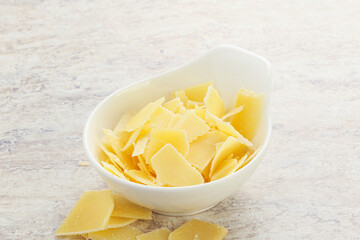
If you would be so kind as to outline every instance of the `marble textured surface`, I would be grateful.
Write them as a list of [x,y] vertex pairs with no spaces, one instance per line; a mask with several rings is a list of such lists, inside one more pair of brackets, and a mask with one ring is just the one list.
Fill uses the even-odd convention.
[[143,78],[174,68],[218,44],[232,44],[255,52],[268,58],[273,65],[272,103],[273,135],[266,157],[251,179],[234,195],[209,211],[190,217],[168,217],[154,214],[154,221],[137,223],[144,231],[163,226],[173,229],[191,218],[203,219],[223,225],[229,229],[228,239],[360,239],[360,40],[360,2],[328,0],[260,1],[57,1],[4,1],[0,2],[0,239],[55,239],[54,232],[83,191],[107,187],[91,166],[85,167],[79,166],[79,161],[87,161],[82,145],[82,130],[88,115],[98,102],[116,89]]

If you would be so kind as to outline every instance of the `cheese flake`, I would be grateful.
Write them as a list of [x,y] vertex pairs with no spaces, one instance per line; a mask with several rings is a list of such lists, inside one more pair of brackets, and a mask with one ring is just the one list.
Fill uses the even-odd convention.
[[212,174],[211,181],[213,181],[222,178],[231,174],[234,172],[235,172],[237,165],[237,159],[235,158],[230,158],[232,159],[227,159],[221,162],[217,168],[217,169],[213,175]]
[[222,117],[225,113],[225,106],[219,94],[215,88],[211,85],[208,88],[204,101],[206,107],[209,112],[218,117]]
[[184,114],[180,120],[176,123],[175,128],[182,129],[183,129],[187,132],[187,136],[190,143],[196,139],[210,130],[210,127],[206,124],[207,123],[198,116],[196,114],[194,110],[189,110]]

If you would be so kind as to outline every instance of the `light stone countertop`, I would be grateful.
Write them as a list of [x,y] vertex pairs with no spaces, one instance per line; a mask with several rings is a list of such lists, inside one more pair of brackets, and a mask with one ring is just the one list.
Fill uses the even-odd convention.
[[5,1],[0,2],[0,239],[55,239],[54,232],[84,190],[107,188],[91,166],[79,166],[79,161],[87,161],[82,144],[82,131],[86,120],[92,110],[103,98],[117,89],[135,81],[169,70],[220,44],[232,44],[255,52],[269,59],[273,67],[272,104],[273,130],[272,139],[265,158],[250,180],[234,195],[210,210],[191,217],[168,217],[154,214],[154,221],[136,223],[145,231],[163,226],[173,229],[193,217],[221,224],[229,229],[228,239],[360,239],[360,1],[310,0],[278,1],[87,1],[39,1],[33,0]]

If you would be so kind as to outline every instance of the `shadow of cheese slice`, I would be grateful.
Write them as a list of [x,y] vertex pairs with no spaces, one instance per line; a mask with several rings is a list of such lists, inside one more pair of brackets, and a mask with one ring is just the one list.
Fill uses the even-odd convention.
[[206,95],[204,98],[204,102],[206,107],[209,112],[218,117],[222,117],[225,113],[225,106],[222,99],[217,91],[214,87],[210,85],[208,88]]
[[136,236],[142,234],[142,231],[134,227],[130,226],[126,226],[124,227],[107,229],[107,230],[89,233],[87,237],[88,239],[95,240],[136,240]]
[[195,112],[195,110],[188,110],[181,118],[176,124],[174,127],[178,129],[182,129],[186,131],[187,135],[187,137],[190,143],[198,138],[198,137],[203,135],[210,130],[210,128],[206,123],[206,122],[199,117]]
[[98,231],[102,230],[106,228],[110,217],[114,209],[114,205],[113,194],[111,190],[102,190],[100,191],[88,191],[83,193],[83,194],[55,233],[57,236],[74,235],[82,234],[94,231]]
[[175,187],[178,186],[187,186],[200,184],[204,182],[202,175],[194,168],[190,164],[171,144],[167,144],[159,150],[151,159],[152,165],[157,177],[157,180],[162,184]]
[[122,217],[129,218],[142,219],[151,220],[152,218],[152,213],[150,210],[137,205],[129,201],[118,194],[114,194],[114,202],[115,204],[114,209],[111,216],[116,217]]
[[187,222],[175,230],[170,234],[168,239],[171,240],[193,240],[197,239],[202,240],[202,239],[207,240],[220,240],[224,239],[228,232],[229,231],[225,228],[221,226],[214,224],[194,219]]
[[159,228],[161,229],[157,229],[148,233],[143,234],[136,236],[137,240],[168,240],[168,237],[171,232],[169,229],[165,228]]
[[148,104],[133,116],[128,122],[126,126],[126,130],[129,132],[131,132],[137,129],[142,127],[151,117],[154,113],[161,105],[164,102],[165,98],[163,97],[161,98]]

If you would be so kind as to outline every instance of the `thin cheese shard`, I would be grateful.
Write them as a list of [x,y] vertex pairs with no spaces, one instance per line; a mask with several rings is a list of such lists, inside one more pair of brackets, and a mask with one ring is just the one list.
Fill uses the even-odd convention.
[[127,180],[129,180],[120,170],[113,165],[107,163],[103,161],[102,164],[105,169],[114,175],[124,179]]
[[139,162],[139,166],[140,170],[150,177],[150,178],[154,177],[155,173],[151,167],[147,164],[146,163],[145,158],[141,155],[138,156]]
[[218,117],[222,117],[225,113],[225,106],[219,94],[215,88],[211,85],[208,88],[204,101],[206,107],[209,112]]
[[127,175],[131,178],[143,184],[151,186],[156,186],[156,185],[150,177],[145,173],[141,171],[137,170],[128,170],[124,172]]
[[186,95],[185,91],[182,89],[183,90],[178,90],[174,92],[175,97],[180,99],[181,103],[182,101],[182,106],[187,106],[187,103],[189,99],[188,98]]
[[106,154],[112,163],[113,165],[121,167],[123,169],[125,169],[126,168],[122,161],[121,162],[119,158],[118,157],[118,156],[111,152],[111,149],[110,151],[109,146],[104,143],[101,143],[100,146],[101,150]]
[[198,116],[196,114],[194,110],[188,110],[177,123],[174,128],[183,129],[187,132],[187,136],[190,143],[210,130],[209,126],[208,126],[204,120],[203,120]]
[[142,127],[151,117],[154,113],[161,105],[165,100],[165,98],[163,97],[159,99],[146,105],[146,106],[134,115],[129,121],[126,126],[126,130],[129,132],[131,132],[137,129]]
[[231,136],[226,139],[226,140],[220,147],[216,153],[212,162],[211,168],[210,171],[210,176],[214,176],[213,175],[222,161],[226,159],[232,154],[239,154],[243,153],[246,149],[245,145],[240,143],[237,139]]
[[138,138],[134,144],[134,149],[132,153],[132,156],[138,156],[144,153],[145,149],[150,138],[150,131],[152,130],[148,127],[144,127],[141,131],[141,132],[138,137]]
[[238,131],[246,138],[252,140],[256,133],[260,125],[262,118],[265,106],[265,96],[261,94],[256,94],[252,92],[245,89],[240,89],[236,98],[235,107],[244,106],[244,110],[238,113],[239,114],[234,115],[231,123],[235,128]]
[[125,140],[117,136],[114,132],[109,129],[103,129],[103,131],[106,137],[112,148],[117,155],[121,154],[121,150],[125,145],[127,141],[127,139]]
[[169,229],[165,228],[162,228],[143,234],[137,236],[137,240],[168,240],[168,236],[170,235],[171,231]]
[[244,156],[243,154],[243,157],[242,157],[238,160],[237,165],[235,171],[237,171],[242,168],[244,163],[248,157],[248,156],[247,152]]
[[217,128],[221,131],[231,136],[238,138],[240,142],[250,147],[254,145],[249,141],[249,140],[244,137],[229,123],[225,122],[219,118],[210,113],[211,112],[206,111],[206,116],[205,116],[207,121],[211,122],[216,125]]
[[135,141],[139,135],[141,131],[141,129],[139,129],[135,130],[135,131],[130,134],[132,135],[130,135],[128,140],[124,147],[120,150],[123,151],[123,152],[129,150],[133,145]]
[[219,131],[210,131],[201,136],[190,144],[190,147],[189,152],[186,158],[192,166],[197,167],[195,168],[199,169],[201,173],[211,161],[214,156],[216,152],[216,146],[215,144],[225,141],[227,137],[228,136]]
[[238,113],[242,111],[244,107],[242,106],[238,106],[240,107],[237,107],[231,110],[220,118],[224,121],[229,118]]
[[126,226],[136,221],[138,219],[129,218],[117,217],[113,217],[111,216],[107,225],[106,229],[113,228],[117,228]]
[[212,181],[222,178],[231,174],[234,172],[235,172],[237,165],[237,159],[235,158],[230,158],[232,159],[227,159],[221,162],[218,167],[215,173],[212,175],[211,180]]
[[215,224],[194,219],[192,219],[181,226],[175,230],[170,234],[168,239],[171,240],[223,240],[229,231],[225,228],[221,226]]
[[99,191],[85,191],[76,204],[65,219],[59,228],[55,232],[56,236],[77,235],[82,234],[94,231],[99,231],[105,229],[107,225],[112,212],[114,208],[113,194],[111,190],[103,190]]
[[260,151],[262,147],[263,146],[259,146],[250,156],[246,158],[243,162],[238,168],[237,170],[243,167],[249,163]]
[[143,233],[142,231],[134,227],[130,226],[124,226],[126,227],[115,228],[111,228],[103,231],[88,233],[88,238],[92,240],[136,240],[136,236],[137,236]]
[[150,128],[166,128],[174,115],[174,113],[161,106],[160,106],[151,117],[149,124],[148,124]]
[[173,128],[182,117],[182,115],[180,114],[175,114],[172,118],[169,123],[168,128]]
[[197,102],[203,102],[204,98],[206,95],[208,88],[214,83],[210,82],[205,82],[207,83],[204,83],[193,86],[183,89],[185,93],[185,94],[189,100]]
[[157,175],[157,179],[160,183],[175,187],[178,186],[187,186],[200,184],[204,182],[204,180],[201,174],[187,162],[187,161],[171,144],[167,144],[157,152],[151,159],[152,164],[153,168]]
[[113,217],[122,217],[129,218],[142,219],[151,220],[152,219],[151,214],[152,216],[152,212],[148,209],[139,206],[129,201],[118,194],[114,194],[114,201],[115,205],[112,214]]
[[189,143],[187,138],[187,134],[184,130],[180,129],[152,129],[151,133],[150,134],[150,139],[144,155],[147,163],[150,164],[150,160],[152,156],[168,143],[172,144],[177,150],[178,151],[184,156],[188,153],[189,147]]
[[175,98],[163,104],[163,107],[168,110],[174,113],[176,113],[179,107],[182,105],[181,102],[180,98]]
[[134,115],[132,112],[128,111],[124,114],[123,114],[119,121],[114,129],[115,134],[118,134],[120,132],[125,131],[126,127],[126,126],[128,122]]

